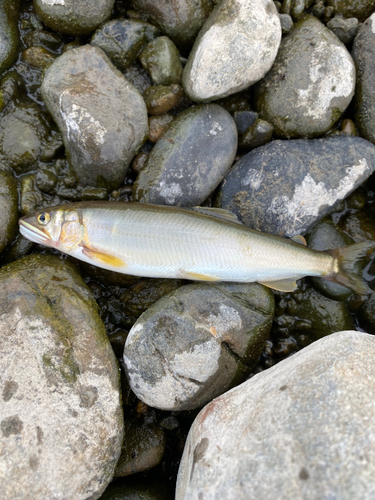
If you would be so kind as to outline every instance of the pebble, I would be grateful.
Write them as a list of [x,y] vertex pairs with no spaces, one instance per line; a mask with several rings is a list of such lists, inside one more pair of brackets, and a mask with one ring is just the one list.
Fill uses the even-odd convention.
[[358,31],[359,27],[359,23],[358,19],[353,17],[348,19],[345,18],[341,15],[337,15],[329,21],[328,20],[327,26],[339,39],[343,44],[348,45],[352,42],[356,35]]
[[170,114],[166,113],[165,114],[153,116],[150,116],[148,121],[149,131],[148,140],[153,143],[156,143],[159,139],[166,131],[173,120],[174,116]]
[[148,71],[155,85],[170,85],[174,83],[181,83],[182,70],[182,66],[179,55],[179,52],[175,44],[166,36],[161,36],[152,41],[144,48],[139,57],[143,67]]
[[193,284],[184,286],[165,296],[150,307],[142,314],[130,331],[125,345],[123,361],[130,387],[140,400],[155,408],[180,411],[198,408],[238,383],[258,360],[271,327],[274,309],[273,293],[259,284],[219,284],[213,285]]
[[93,2],[90,0],[34,0],[34,5],[38,15],[45,25],[53,30],[67,35],[78,36],[86,36],[92,33],[96,28],[110,17],[115,0],[96,0]]
[[22,54],[22,59],[29,65],[35,68],[42,69],[46,68],[50,64],[55,60],[56,56],[49,51],[45,48],[41,46],[33,46],[24,50]]
[[11,66],[16,59],[19,45],[19,38],[17,25],[19,8],[20,9],[19,0],[3,0],[0,5],[0,73],[2,73]]
[[311,140],[304,139],[285,141],[277,140],[256,149],[242,157],[233,167],[221,185],[215,205],[233,212],[243,223],[251,228],[278,235],[292,237],[309,231],[315,223],[330,211],[336,203],[346,197],[368,178],[375,169],[375,148],[371,143],[361,138],[343,135]]
[[239,148],[244,149],[250,150],[261,146],[271,141],[273,135],[274,129],[272,125],[265,120],[257,119],[245,132],[239,139]]
[[239,92],[263,78],[272,66],[279,48],[281,37],[281,27],[277,9],[272,1],[264,0],[223,0],[215,8],[199,33],[194,44],[183,72],[183,86],[186,93],[193,101],[204,102],[221,98]]
[[14,239],[16,234],[18,215],[18,197],[16,181],[10,168],[2,164],[0,166],[0,254]]
[[361,26],[355,39],[353,44],[352,55],[356,65],[357,75],[357,82],[355,96],[356,124],[361,135],[375,144],[375,103],[373,97],[374,93],[373,84],[375,76],[375,14],[372,14]]
[[34,254],[2,268],[0,272],[0,327],[3,333],[0,345],[0,381],[2,396],[0,423],[0,466],[3,473],[0,478],[0,497],[6,499],[24,498],[43,499],[51,498],[76,499],[98,498],[111,480],[120,454],[123,432],[123,417],[121,404],[118,366],[92,295],[73,265],[54,256]]
[[214,400],[200,412],[189,432],[179,470],[176,491],[176,500],[213,500],[218,498],[255,500],[268,499],[288,500],[292,498],[356,500],[372,500],[375,489],[375,451],[373,444],[375,437],[375,411],[373,403],[375,395],[375,370],[373,360],[375,353],[374,336],[356,331],[342,331],[321,339],[273,367],[256,375],[246,382]]
[[151,151],[147,163],[140,171],[133,188],[133,196],[136,201],[158,204],[189,207],[201,204],[219,184],[232,165],[237,150],[237,133],[235,124],[230,114],[221,107],[215,104],[195,106],[183,112],[172,122]]
[[173,84],[169,86],[163,86],[161,85],[148,87],[142,94],[147,108],[147,112],[152,115],[157,115],[165,113],[169,111],[177,105],[183,96],[183,90],[179,84]]
[[340,117],[349,104],[354,94],[355,82],[355,69],[353,61],[345,46],[339,41],[335,35],[313,16],[304,16],[295,26],[291,33],[283,39],[275,63],[264,79],[257,86],[255,93],[256,109],[262,118],[272,123],[278,136],[287,138],[314,137],[321,135],[331,129],[334,124]]
[[110,190],[119,188],[127,172],[129,164],[146,138],[148,132],[146,107],[141,95],[123,76],[113,65],[101,49],[88,45],[65,52],[46,70],[41,90],[46,105],[60,129],[69,159],[76,176],[81,184],[96,187],[105,187]]
[[352,0],[327,0],[326,4],[332,8],[333,12],[341,14],[346,18],[356,17],[360,21],[364,21],[371,14],[374,9],[375,5],[374,0],[361,0],[353,2]]

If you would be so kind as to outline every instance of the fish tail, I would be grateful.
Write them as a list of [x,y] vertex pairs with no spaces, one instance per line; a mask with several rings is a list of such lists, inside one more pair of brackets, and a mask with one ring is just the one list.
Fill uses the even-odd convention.
[[337,267],[337,271],[330,276],[327,276],[327,279],[343,285],[360,294],[368,294],[372,292],[371,288],[367,285],[359,274],[356,264],[365,257],[370,255],[375,249],[375,242],[371,241],[364,241],[344,247],[332,250],[325,251],[336,259]]

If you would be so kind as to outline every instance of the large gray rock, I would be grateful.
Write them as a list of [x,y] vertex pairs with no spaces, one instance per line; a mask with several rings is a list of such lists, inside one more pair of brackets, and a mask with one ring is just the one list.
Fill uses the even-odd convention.
[[220,106],[213,104],[192,107],[180,114],[171,124],[154,146],[145,165],[139,172],[133,191],[134,199],[138,201],[157,204],[183,206],[188,207],[200,205],[219,184],[232,165],[237,149],[237,132],[234,120],[226,110]]
[[14,238],[16,234],[18,214],[18,197],[16,181],[10,169],[3,165],[0,165],[0,254],[4,249]]
[[225,97],[245,89],[262,78],[271,67],[275,59],[281,41],[281,26],[277,11],[273,2],[268,0],[225,0],[219,2],[204,25],[196,40],[183,73],[183,86],[187,95],[194,101],[208,101]]
[[56,257],[41,255],[32,255],[2,268],[0,275],[0,389],[2,395],[0,413],[0,499],[44,500],[48,499],[75,500],[98,499],[111,479],[120,454],[123,432],[123,417],[121,404],[118,366],[106,334],[105,328],[98,314],[94,298],[73,265]]
[[274,299],[271,291],[257,284],[222,284],[210,285],[194,284],[185,286],[165,296],[143,313],[129,332],[124,351],[124,364],[131,388],[139,398],[149,406],[166,410],[182,410],[193,409],[201,406],[240,382],[244,376],[257,362],[271,328],[274,309]]
[[289,237],[307,232],[313,225],[331,210],[335,203],[343,199],[368,178],[375,169],[375,147],[369,142],[359,137],[339,136],[310,140],[274,141],[251,152],[241,158],[235,165],[221,185],[216,204],[233,212],[248,226],[262,231]]
[[275,63],[270,71],[257,87],[256,92],[256,107],[262,117],[273,124],[275,131],[279,136],[288,138],[313,137],[323,134],[330,129],[350,103],[354,93],[355,83],[355,69],[353,61],[345,46],[340,42],[336,36],[317,19],[308,15],[298,22],[293,30],[282,42]]
[[19,38],[17,26],[17,22],[19,13],[19,0],[3,0],[0,4],[0,74],[11,66],[17,56],[17,54],[19,43]]
[[372,500],[375,496],[375,407],[373,403],[375,395],[375,341],[374,336],[354,331],[336,333],[317,342],[216,399],[201,411],[191,428],[180,465],[175,500],[212,500],[216,499],[237,500],[272,500],[309,499]]
[[47,26],[53,30],[69,35],[80,36],[89,34],[110,17],[115,0],[95,0],[95,3],[91,0],[34,0],[35,9],[38,15]]
[[375,68],[375,12],[361,26],[353,44],[352,54],[357,70],[357,82],[355,94],[355,102],[356,124],[362,136],[374,143],[375,143],[375,107],[374,90]]
[[43,98],[51,114],[61,130],[68,157],[78,179],[84,185],[114,189],[118,188],[124,179],[130,162],[146,138],[148,129],[146,106],[140,94],[113,65],[101,49],[90,45],[86,45],[67,52],[58,58],[46,71],[41,89]]

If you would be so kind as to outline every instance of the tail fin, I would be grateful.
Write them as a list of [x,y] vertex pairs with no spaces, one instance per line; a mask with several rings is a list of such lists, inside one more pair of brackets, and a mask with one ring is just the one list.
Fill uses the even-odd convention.
[[375,249],[375,242],[371,241],[365,241],[333,250],[325,251],[337,259],[338,271],[327,279],[341,284],[351,289],[360,294],[368,294],[373,292],[358,274],[355,265],[358,261],[365,257],[370,255]]

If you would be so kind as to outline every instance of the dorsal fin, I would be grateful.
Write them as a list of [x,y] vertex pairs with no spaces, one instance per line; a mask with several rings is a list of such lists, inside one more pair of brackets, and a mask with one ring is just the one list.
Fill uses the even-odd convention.
[[219,219],[224,220],[228,222],[232,222],[243,225],[242,224],[238,219],[235,214],[228,210],[220,208],[204,207],[196,206],[198,207],[193,207],[193,210]]
[[296,235],[291,238],[291,240],[298,244],[302,245],[307,246],[307,243],[305,239],[302,235]]

